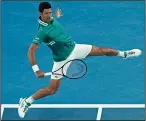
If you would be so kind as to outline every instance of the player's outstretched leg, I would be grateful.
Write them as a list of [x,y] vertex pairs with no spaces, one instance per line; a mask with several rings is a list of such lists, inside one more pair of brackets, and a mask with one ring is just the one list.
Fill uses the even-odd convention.
[[21,118],[25,118],[24,117],[29,108],[30,105],[31,107],[31,105],[34,101],[45,97],[49,95],[52,95],[56,93],[60,85],[60,83],[61,79],[57,79],[59,80],[51,80],[50,86],[45,88],[43,88],[39,90],[33,95],[28,98],[20,98],[18,110],[18,113]]
[[135,49],[124,51],[117,50],[109,48],[102,48],[94,46],[93,45],[91,51],[88,56],[119,56],[123,58],[129,58],[136,57],[140,55],[141,55],[141,50],[137,49]]

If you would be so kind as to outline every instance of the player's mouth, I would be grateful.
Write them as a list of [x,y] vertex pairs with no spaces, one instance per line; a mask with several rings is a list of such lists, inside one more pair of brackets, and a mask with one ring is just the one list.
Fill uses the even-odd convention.
[[47,20],[51,20],[51,18],[47,18]]

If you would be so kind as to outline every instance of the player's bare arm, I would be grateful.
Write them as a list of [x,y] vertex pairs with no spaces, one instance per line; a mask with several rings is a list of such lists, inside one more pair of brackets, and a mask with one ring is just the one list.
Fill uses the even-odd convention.
[[28,56],[31,66],[36,65],[35,52],[38,48],[38,45],[36,44],[31,44],[28,50]]
[[31,46],[29,48],[28,53],[28,57],[31,65],[35,74],[38,78],[40,78],[44,77],[44,75],[39,69],[36,62],[35,53],[38,48],[38,45],[36,44],[31,44]]

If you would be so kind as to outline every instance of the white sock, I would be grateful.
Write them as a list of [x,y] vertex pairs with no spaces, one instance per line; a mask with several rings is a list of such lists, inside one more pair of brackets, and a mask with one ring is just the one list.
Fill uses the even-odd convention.
[[118,56],[125,57],[124,51],[118,51]]
[[31,95],[30,97],[26,99],[26,103],[27,102],[31,104],[35,101],[34,100]]

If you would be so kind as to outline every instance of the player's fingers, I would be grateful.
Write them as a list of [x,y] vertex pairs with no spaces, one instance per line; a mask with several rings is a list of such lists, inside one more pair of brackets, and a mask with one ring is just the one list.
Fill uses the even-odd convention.
[[38,79],[39,78],[43,78],[45,76],[44,73],[40,72],[41,73],[37,74]]
[[62,9],[58,8],[59,11],[62,11],[60,10]]
[[57,7],[57,11],[60,12],[62,10],[58,8]]
[[62,12],[60,10],[60,15],[63,16]]
[[61,13],[62,13],[62,10],[60,9],[57,10]]
[[44,73],[41,73],[41,77],[44,77],[45,76]]
[[38,78],[43,78],[45,76],[43,75],[39,75]]

